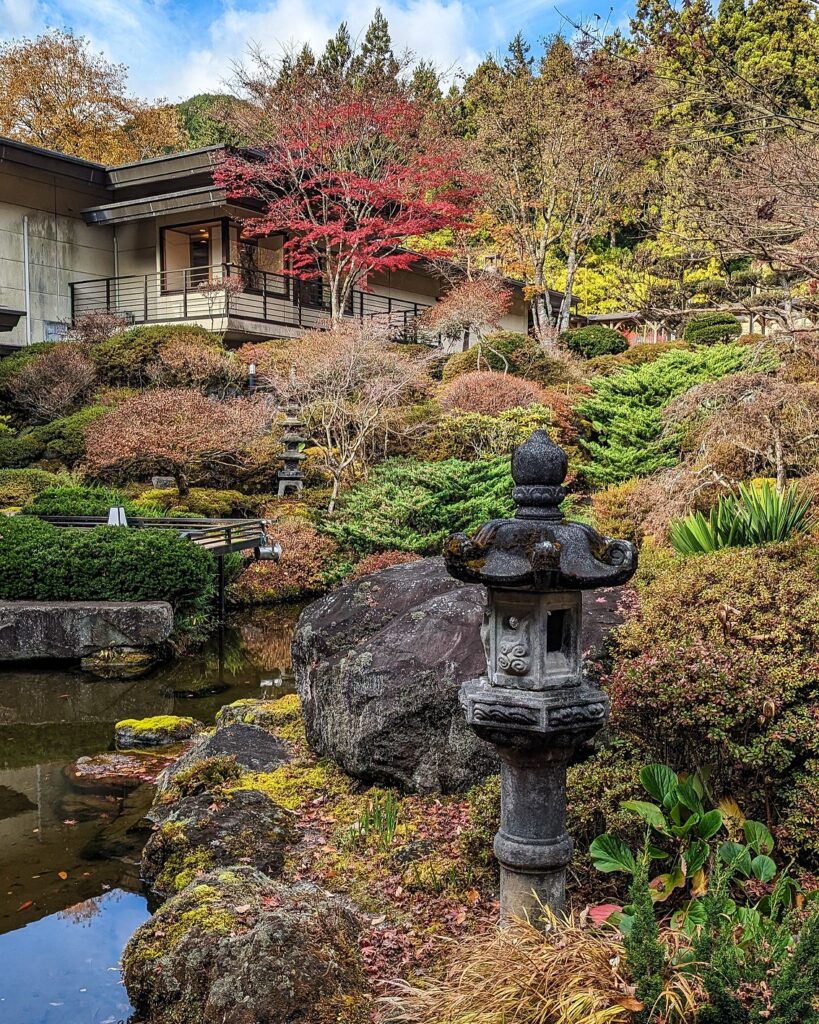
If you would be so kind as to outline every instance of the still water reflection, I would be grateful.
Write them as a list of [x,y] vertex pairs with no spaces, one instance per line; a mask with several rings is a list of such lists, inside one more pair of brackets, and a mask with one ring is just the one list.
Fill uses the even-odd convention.
[[138,826],[153,796],[149,785],[128,789],[81,788],[70,769],[76,758],[111,749],[114,723],[120,719],[166,713],[189,715],[208,723],[221,706],[241,697],[281,695],[292,691],[290,643],[298,609],[279,608],[234,615],[225,631],[201,651],[169,663],[139,680],[96,680],[80,672],[42,666],[0,673],[0,1023],[14,1024],[98,1024],[128,1019],[130,1009],[116,968],[125,940],[149,912],[139,884],[138,861],[145,834]]

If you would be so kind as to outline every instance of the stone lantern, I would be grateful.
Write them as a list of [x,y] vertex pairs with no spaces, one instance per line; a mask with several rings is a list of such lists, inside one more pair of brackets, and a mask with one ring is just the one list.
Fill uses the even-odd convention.
[[304,486],[303,474],[301,470],[301,462],[306,458],[300,447],[307,441],[299,432],[304,425],[295,414],[294,409],[289,409],[284,422],[285,432],[282,439],[284,445],[283,460],[283,467],[278,474],[278,496],[283,497],[290,491],[300,492]]
[[565,874],[574,846],[565,829],[567,764],[608,720],[607,695],[583,675],[581,638],[583,590],[624,584],[634,573],[638,559],[632,543],[603,537],[587,525],[566,521],[558,507],[565,496],[566,454],[540,429],[512,454],[516,518],[489,521],[471,537],[458,533],[449,539],[444,554],[449,574],[463,581],[484,584],[488,599],[481,633],[487,657],[487,675],[464,683],[459,696],[469,725],[497,749],[502,762],[501,825],[493,846],[501,867],[501,920],[516,916],[537,920],[539,902],[559,913],[565,908]]

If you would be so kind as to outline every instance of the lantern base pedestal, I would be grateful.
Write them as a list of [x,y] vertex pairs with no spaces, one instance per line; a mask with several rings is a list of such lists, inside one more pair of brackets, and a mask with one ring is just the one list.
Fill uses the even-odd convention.
[[560,869],[543,874],[533,874],[525,873],[501,866],[500,880],[501,926],[510,924],[516,919],[527,919],[536,928],[544,930],[546,923],[543,916],[543,909],[547,908],[558,917],[565,912],[565,886],[566,868]]

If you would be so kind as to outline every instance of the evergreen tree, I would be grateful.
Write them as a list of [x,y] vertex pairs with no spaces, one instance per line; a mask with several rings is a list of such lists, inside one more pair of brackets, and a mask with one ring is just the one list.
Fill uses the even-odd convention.
[[376,8],[374,15],[366,31],[361,47],[351,62],[351,71],[354,76],[368,79],[371,83],[381,81],[387,84],[395,81],[401,69],[401,64],[393,52],[388,23],[380,8]]

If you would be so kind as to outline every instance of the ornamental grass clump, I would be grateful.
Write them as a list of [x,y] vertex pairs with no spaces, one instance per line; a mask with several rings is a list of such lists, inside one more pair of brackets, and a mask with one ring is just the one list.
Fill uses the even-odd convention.
[[767,479],[755,487],[740,484],[736,494],[722,497],[710,511],[707,518],[700,512],[696,512],[683,519],[673,522],[670,528],[671,542],[676,551],[684,555],[710,553],[726,547],[741,547],[784,542],[794,534],[809,533],[818,521],[811,513],[813,495],[801,493],[794,483],[785,491],[779,490]]
[[[634,1012],[643,1006],[635,997],[624,964],[624,948],[616,931],[592,929],[573,914],[560,922],[544,907],[545,931],[538,930],[531,922],[516,920],[501,930],[457,940],[443,980],[428,980],[417,986],[401,985],[398,994],[385,1000],[385,1020],[393,1024],[585,1024],[625,1024],[634,1020]],[[687,991],[682,975],[676,974],[669,984]]]

